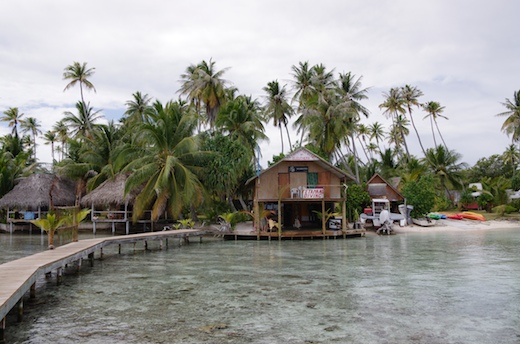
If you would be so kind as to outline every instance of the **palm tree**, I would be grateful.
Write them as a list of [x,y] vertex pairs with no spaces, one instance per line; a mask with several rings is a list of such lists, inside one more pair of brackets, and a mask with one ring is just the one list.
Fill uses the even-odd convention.
[[138,91],[133,94],[133,100],[130,100],[125,103],[127,109],[124,114],[125,115],[124,122],[133,125],[146,121],[147,117],[147,113],[151,108],[150,104],[152,100],[147,94],[143,94]]
[[78,62],[73,62],[73,64],[65,67],[63,74],[63,79],[71,81],[64,87],[64,91],[75,86],[77,83],[80,87],[81,103],[85,103],[83,92],[83,86],[87,89],[96,91],[94,85],[90,82],[89,78],[92,77],[95,72],[95,68],[87,68],[87,63],[85,62],[82,64]]
[[284,152],[283,136],[282,125],[285,126],[289,143],[289,150],[292,146],[288,129],[287,124],[293,113],[293,109],[287,100],[287,93],[284,85],[281,88],[277,80],[268,83],[263,89],[267,94],[266,99],[267,99],[267,103],[265,107],[265,111],[268,118],[272,119],[274,126],[279,127],[282,147],[282,155]]
[[181,81],[183,82],[179,91],[182,94],[187,96],[189,101],[195,104],[198,108],[200,103],[204,103],[205,107],[205,112],[211,128],[213,128],[219,108],[222,106],[225,100],[225,92],[227,81],[222,78],[223,74],[230,68],[225,68],[219,71],[215,71],[215,62],[210,58],[209,63],[204,60],[197,65],[192,65],[187,68],[186,73],[181,75]]
[[293,66],[294,75],[296,79],[295,86],[299,95],[299,108],[300,115],[294,124],[301,136],[300,144],[303,144],[303,140],[304,134],[308,132],[304,122],[308,122],[305,117],[314,115],[313,113],[318,107],[328,103],[330,99],[329,94],[334,93],[334,89],[337,87],[336,80],[334,80],[333,71],[327,71],[323,64],[314,65],[309,71],[307,63],[300,63],[301,70]]
[[379,153],[380,151],[380,150],[377,144],[373,143],[374,142],[369,142],[366,148],[370,155],[371,160],[375,159],[373,157],[374,153]]
[[501,130],[509,136],[510,134],[514,143],[520,141],[520,91],[515,91],[514,95],[512,100],[506,98],[505,102],[501,103],[505,108],[506,106],[507,111],[497,114],[497,116],[508,116],[504,122],[502,126]]
[[430,118],[430,120],[431,128],[435,146],[437,146],[433,125],[435,123],[436,128],[443,143],[446,149],[447,149],[447,147],[438,126],[437,119],[437,117],[441,117],[447,119],[449,118],[440,114],[444,111],[445,107],[441,106],[439,102],[431,101],[424,104],[423,105],[424,110],[429,114],[424,117],[424,119],[428,117]]
[[99,110],[94,112],[92,107],[82,102],[76,102],[77,115],[73,114],[74,113],[68,111],[64,113],[65,117],[63,119],[64,124],[68,125],[71,130],[71,133],[76,137],[91,139],[96,126],[95,122],[102,117],[99,113]]
[[145,210],[152,208],[152,220],[156,221],[166,210],[173,218],[177,218],[183,206],[197,203],[200,199],[202,190],[200,182],[195,173],[201,153],[198,149],[198,143],[193,134],[196,127],[196,123],[193,116],[186,116],[187,107],[177,102],[168,102],[164,106],[156,100],[150,113],[150,123],[142,123],[138,129],[139,137],[143,144],[135,147],[138,157],[127,165],[124,171],[133,171],[126,183],[125,189],[127,193],[138,188],[142,188],[135,201],[133,217],[134,221],[140,218]]
[[520,160],[520,152],[516,146],[515,144],[510,144],[502,155],[505,163],[509,162],[511,163],[512,171],[512,175],[514,178],[517,166],[517,165]]
[[370,139],[375,139],[378,147],[381,152],[380,141],[384,140],[385,135],[384,129],[381,123],[377,122],[375,122],[369,125],[370,136]]
[[46,132],[43,137],[45,146],[46,145],[51,145],[51,151],[53,165],[56,162],[55,157],[55,142],[57,142],[58,138],[56,131],[50,130]]
[[[299,66],[292,65],[292,69],[293,73],[292,74],[294,80],[293,83],[293,88],[295,92],[292,99],[292,102],[298,102],[297,110],[300,114],[300,118],[304,117],[307,112],[307,105],[312,97],[315,93],[312,85],[313,76],[315,72],[314,68],[310,67],[308,61],[304,62],[299,62]],[[304,144],[303,143],[304,130],[301,126],[297,129],[301,136],[300,141],[300,145]],[[298,121],[294,125],[296,128],[298,125]]]
[[[378,107],[386,110],[382,113],[388,118],[393,118],[394,124],[398,121],[399,117],[405,114],[405,103],[400,91],[398,88],[391,88],[389,93],[383,93],[386,98],[384,102]],[[406,140],[406,136],[402,129],[403,128],[400,124],[396,128],[400,131],[402,142],[405,148],[407,161],[410,160],[410,156]]]
[[307,101],[313,94],[312,81],[313,81],[314,69],[311,67],[309,67],[309,63],[307,62],[299,62],[299,66],[292,66],[292,75],[294,79],[293,86],[295,92],[293,96],[292,101],[297,101],[299,105],[298,107],[298,111],[301,112]]
[[61,144],[61,147],[57,147],[57,151],[61,152],[61,161],[64,157],[64,155],[68,153],[67,144],[68,139],[69,141],[69,135],[67,123],[66,125],[63,119],[59,121],[53,126],[53,131],[56,133],[58,140]]
[[416,127],[412,114],[412,106],[420,107],[420,104],[418,98],[422,96],[423,92],[414,86],[406,85],[401,88],[401,95],[407,108],[411,121],[413,127],[415,131],[423,154],[425,154],[425,151],[421,141],[420,136]]
[[369,131],[368,127],[361,123],[358,123],[355,131],[357,135],[357,137],[363,149],[365,156],[369,162],[368,152],[367,154],[368,149],[367,136],[369,135]]
[[441,185],[450,199],[451,199],[451,194],[449,190],[450,187],[457,189],[462,188],[462,172],[467,166],[467,164],[459,162],[461,158],[460,154],[452,150],[447,150],[443,145],[439,145],[434,149],[427,149],[424,161],[426,165],[439,180]]
[[[369,110],[360,103],[360,101],[369,98],[367,97],[368,89],[362,87],[361,81],[362,77],[357,78],[350,72],[346,73],[340,73],[339,76],[337,91],[341,99],[340,101],[345,112],[352,145],[354,155],[355,163],[356,178],[358,183],[360,183],[357,151],[355,146],[354,133],[357,132],[364,136],[369,133],[365,129],[366,127],[358,125],[361,114],[368,118],[369,114]],[[368,160],[368,158],[365,147],[363,145],[363,149]]]
[[25,121],[21,118],[25,115],[24,114],[19,112],[19,109],[15,107],[12,107],[7,109],[7,110],[3,112],[4,116],[0,117],[0,121],[7,122],[9,127],[12,127],[12,134],[17,137],[18,137],[18,125],[24,122]]
[[22,132],[25,133],[29,132],[31,133],[33,138],[32,142],[33,148],[33,156],[36,161],[36,136],[43,133],[40,129],[41,125],[37,119],[33,117],[28,117],[25,121],[21,123]]
[[228,102],[221,110],[217,116],[215,126],[231,135],[232,139],[239,141],[248,148],[253,159],[259,141],[268,139],[264,132],[263,120],[259,103],[246,96],[240,96]]
[[395,147],[395,151],[396,155],[399,155],[407,161],[411,160],[405,155],[402,150],[402,146],[406,144],[405,136],[409,135],[409,129],[406,127],[409,125],[409,121],[403,115],[399,114],[395,119],[393,124],[390,129],[388,136],[389,143],[393,143]]

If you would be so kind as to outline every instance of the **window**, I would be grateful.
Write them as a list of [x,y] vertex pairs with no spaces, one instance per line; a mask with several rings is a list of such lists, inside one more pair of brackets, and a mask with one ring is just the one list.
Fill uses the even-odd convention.
[[318,185],[318,173],[316,172],[308,172],[307,177],[307,187],[312,188]]

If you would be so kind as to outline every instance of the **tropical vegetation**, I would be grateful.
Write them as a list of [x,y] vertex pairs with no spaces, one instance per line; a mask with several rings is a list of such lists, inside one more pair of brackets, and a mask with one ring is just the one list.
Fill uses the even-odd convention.
[[[365,182],[376,172],[385,178],[400,177],[399,189],[406,193],[410,203],[416,202],[416,212],[459,207],[476,199],[468,199],[468,184],[478,182],[485,188],[479,203],[486,210],[509,202],[507,190],[520,188],[520,178],[516,172],[520,159],[520,91],[515,91],[513,97],[502,103],[506,110],[497,116],[506,117],[501,130],[513,140],[504,152],[483,158],[471,167],[464,163],[460,154],[450,148],[442,135],[438,119],[447,119],[445,108],[436,101],[422,101],[423,92],[414,85],[395,86],[383,93],[383,102],[379,105],[380,113],[371,113],[365,106],[369,91],[362,83],[363,78],[349,71],[338,73],[322,64],[299,63],[291,66],[292,80],[282,83],[277,80],[266,81],[261,100],[242,94],[224,77],[229,68],[218,69],[216,61],[210,60],[189,65],[180,77],[179,98],[162,101],[138,90],[128,97],[118,121],[104,119],[102,111],[86,100],[84,91],[94,90],[95,69],[84,63],[75,62],[64,68],[65,91],[79,85],[80,97],[51,129],[41,132],[42,124],[33,117],[27,116],[15,105],[3,110],[0,120],[9,126],[9,133],[0,138],[0,196],[9,191],[19,176],[43,170],[66,175],[78,181],[78,197],[121,173],[129,174],[125,192],[137,194],[134,210],[134,221],[151,209],[153,220],[165,214],[172,218],[197,220],[201,214],[214,221],[229,213],[250,210],[251,190],[246,187],[246,181],[259,172],[259,142],[277,139],[266,132],[266,126],[271,122],[278,130],[282,146],[280,154],[272,157],[274,163],[298,147],[305,147],[354,177],[348,191],[350,214],[359,213],[368,201]],[[434,147],[427,147],[416,125],[419,110],[430,123]],[[38,136],[53,150],[51,166],[40,165],[36,154]],[[423,155],[412,155],[408,145],[411,125]],[[385,117],[391,121],[387,128],[381,121]],[[290,137],[292,128],[298,137]]]

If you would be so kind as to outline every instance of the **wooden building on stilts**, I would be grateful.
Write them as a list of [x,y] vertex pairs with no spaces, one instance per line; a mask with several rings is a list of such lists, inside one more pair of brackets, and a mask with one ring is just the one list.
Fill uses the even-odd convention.
[[334,237],[352,235],[364,235],[364,229],[354,229],[347,223],[346,208],[346,196],[347,182],[354,180],[353,176],[337,168],[325,160],[305,148],[300,148],[248,181],[247,184],[253,186],[253,194],[254,234],[259,239],[267,237],[292,238]]

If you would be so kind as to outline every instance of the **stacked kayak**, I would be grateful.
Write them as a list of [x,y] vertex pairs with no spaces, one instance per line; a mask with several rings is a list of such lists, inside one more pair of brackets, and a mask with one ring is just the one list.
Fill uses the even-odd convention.
[[485,221],[485,219],[483,215],[477,213],[466,211],[460,214],[463,218],[468,219],[481,221]]
[[468,219],[481,221],[485,221],[485,217],[482,215],[478,213],[466,211],[464,211],[464,212],[456,214],[449,214],[429,213],[428,216],[429,218],[438,220],[439,219],[450,219],[457,220]]
[[458,220],[462,220],[464,218],[462,214],[449,214],[447,215],[446,215],[448,219]]
[[447,216],[443,214],[435,213],[431,212],[433,213],[429,213],[427,216],[431,219],[439,220],[440,219],[446,219],[447,217]]

